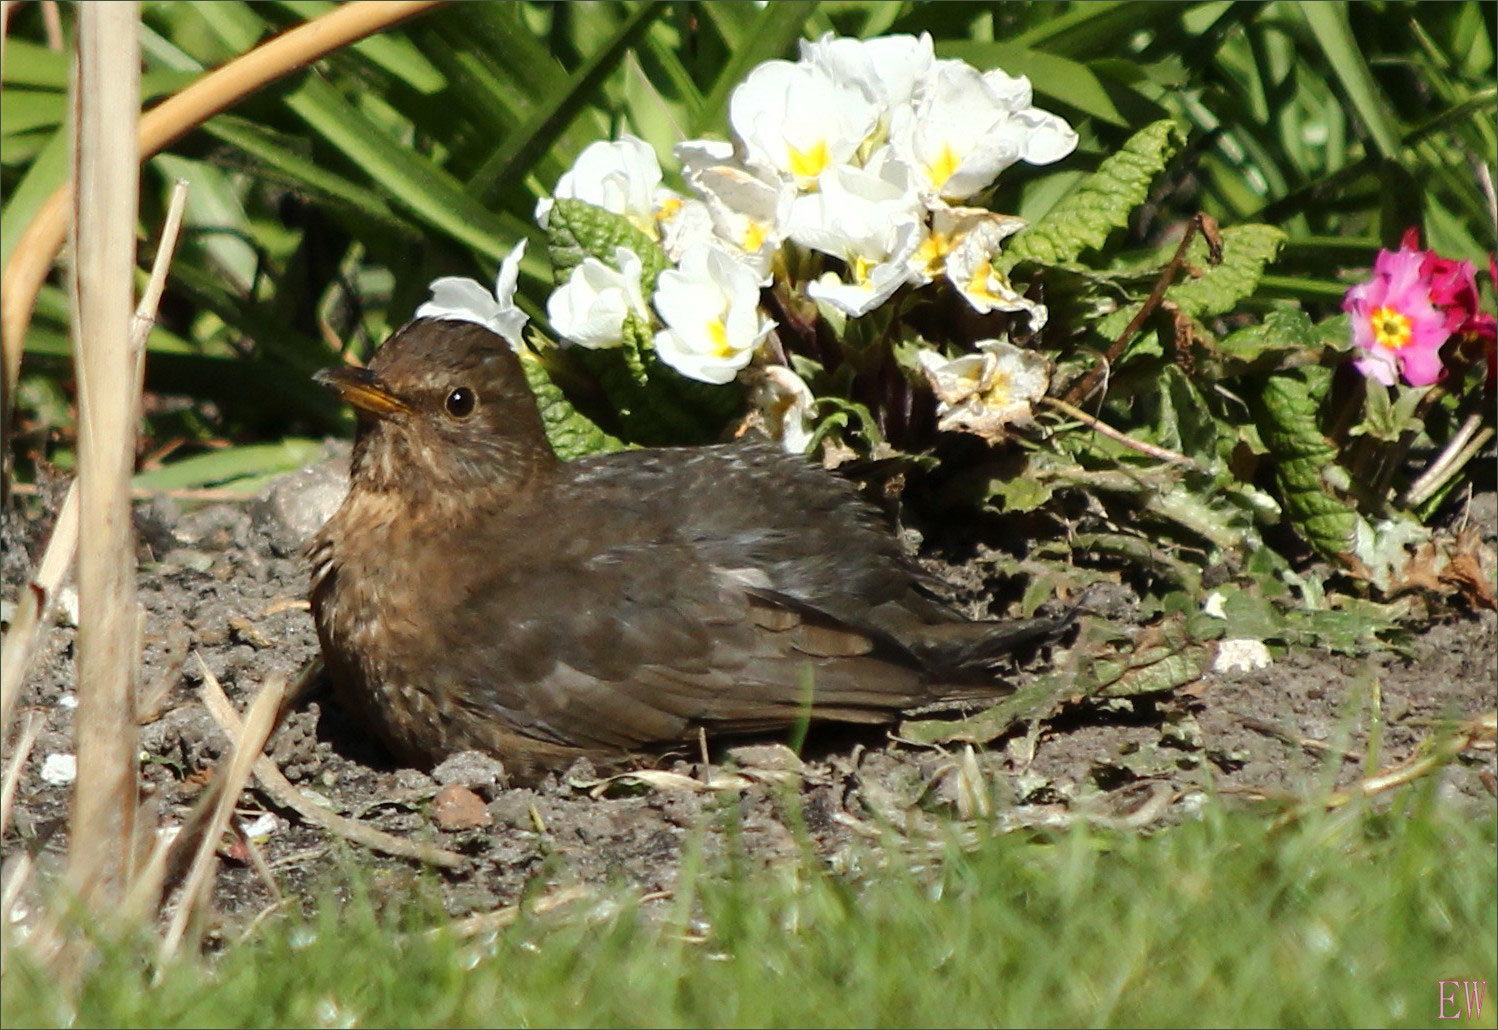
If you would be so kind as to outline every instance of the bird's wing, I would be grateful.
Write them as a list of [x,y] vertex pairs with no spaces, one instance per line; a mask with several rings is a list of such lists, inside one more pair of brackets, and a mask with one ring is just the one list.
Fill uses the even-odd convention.
[[[682,740],[700,726],[716,732],[746,732],[791,724],[806,713],[809,700],[816,718],[884,722],[896,711],[928,699],[918,661],[885,635],[852,627],[805,604],[777,596],[753,570],[723,568],[704,561],[695,547],[655,543],[611,548],[574,563],[552,563],[539,578],[513,568],[473,592],[483,603],[460,606],[454,617],[466,622],[459,639],[475,641],[468,653],[444,664],[464,681],[453,692],[481,715],[499,716],[539,739],[576,746],[635,749]],[[544,595],[527,584],[546,583]]]

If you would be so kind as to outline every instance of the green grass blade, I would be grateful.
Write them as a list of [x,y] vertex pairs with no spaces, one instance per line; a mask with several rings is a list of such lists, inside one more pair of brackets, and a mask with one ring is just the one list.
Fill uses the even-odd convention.
[[1347,5],[1339,3],[1309,2],[1302,1],[1299,6],[1314,37],[1351,103],[1371,135],[1378,152],[1387,159],[1399,160],[1401,130],[1390,113],[1394,106],[1378,87],[1362,51],[1351,30]]
[[526,123],[501,145],[469,180],[467,187],[470,195],[476,195],[489,202],[539,155],[582,108],[589,103],[602,80],[612,73],[644,32],[667,9],[663,0],[653,0],[638,7],[607,43],[594,53],[568,82],[567,88],[546,99],[536,107]]

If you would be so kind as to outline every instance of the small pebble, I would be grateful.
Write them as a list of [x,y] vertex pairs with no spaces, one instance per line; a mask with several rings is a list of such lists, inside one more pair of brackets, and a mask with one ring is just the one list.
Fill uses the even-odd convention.
[[70,784],[76,779],[76,758],[73,754],[63,753],[50,754],[44,759],[40,772],[41,779],[50,784],[59,786]]
[[452,784],[441,789],[434,798],[433,818],[440,830],[451,832],[473,829],[487,826],[492,822],[492,818],[483,800],[471,790],[460,785]]

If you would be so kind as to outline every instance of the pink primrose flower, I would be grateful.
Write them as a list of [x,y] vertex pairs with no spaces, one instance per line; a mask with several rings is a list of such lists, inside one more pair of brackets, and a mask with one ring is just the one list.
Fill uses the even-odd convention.
[[1391,386],[1400,375],[1412,386],[1433,385],[1443,373],[1439,351],[1450,335],[1446,313],[1432,302],[1432,279],[1425,274],[1427,252],[1403,246],[1397,251],[1381,250],[1375,260],[1373,280],[1350,288],[1344,299],[1343,308],[1351,317],[1354,342],[1365,354],[1353,363],[1365,375]]

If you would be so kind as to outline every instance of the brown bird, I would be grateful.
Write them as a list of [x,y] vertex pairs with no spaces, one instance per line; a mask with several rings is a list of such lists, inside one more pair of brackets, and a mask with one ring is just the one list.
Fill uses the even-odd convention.
[[307,550],[312,563],[311,603],[328,671],[338,700],[402,760],[427,765],[469,748],[491,752],[521,782],[585,756],[606,767],[675,748],[697,736],[754,733],[790,726],[808,713],[815,719],[859,723],[892,722],[902,710],[941,699],[1003,695],[992,668],[1012,648],[1055,631],[1056,621],[973,622],[933,598],[921,574],[852,485],[762,442],[631,450],[562,463],[551,449],[516,355],[502,338],[472,322],[420,319],[398,330],[365,368],[328,368],[315,377],[358,410],[349,494]]

